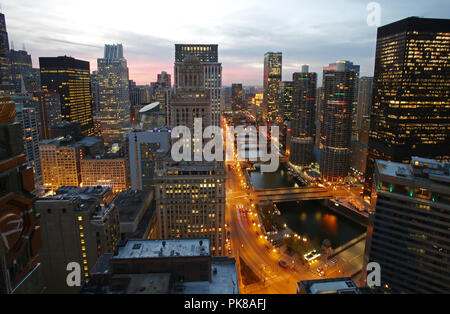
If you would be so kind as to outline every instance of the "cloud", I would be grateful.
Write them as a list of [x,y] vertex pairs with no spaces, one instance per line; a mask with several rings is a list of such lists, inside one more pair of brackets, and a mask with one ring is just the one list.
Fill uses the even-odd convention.
[[[92,70],[96,69],[96,59],[102,57],[104,44],[123,43],[130,70],[130,78],[141,84],[156,80],[156,74],[162,71],[173,72],[174,43],[219,43],[219,56],[224,70],[224,85],[229,85],[233,82],[262,85],[263,58],[266,51],[283,51],[284,74],[282,79],[289,80],[292,74],[304,63],[310,64],[311,70],[321,74],[323,66],[337,60],[350,60],[361,65],[362,75],[373,75],[376,38],[376,28],[368,26],[366,22],[368,1],[352,0],[318,1],[294,0],[246,0],[210,1],[207,6],[201,0],[163,2],[130,0],[125,3],[119,0],[77,0],[65,1],[63,6],[59,0],[2,0],[3,10],[6,16],[9,37],[19,48],[24,42],[36,65],[39,57],[45,56],[68,55],[90,61]],[[448,18],[450,3],[437,0],[420,1],[406,0],[379,0],[382,10],[382,23],[387,24],[409,16]]]

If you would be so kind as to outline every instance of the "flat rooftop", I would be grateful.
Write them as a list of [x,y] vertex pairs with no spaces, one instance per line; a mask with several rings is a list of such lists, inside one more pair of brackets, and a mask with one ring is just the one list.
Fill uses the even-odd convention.
[[377,160],[377,167],[380,174],[386,176],[402,179],[411,180],[417,182],[426,182],[444,184],[448,185],[450,182],[450,163],[439,162],[435,160],[416,157],[412,157],[411,164],[406,164],[381,160]]
[[189,295],[206,294],[218,295],[223,294],[239,294],[239,284],[237,274],[236,264],[234,259],[227,259],[219,260],[222,258],[213,258],[211,265],[212,271],[211,282],[192,282],[175,284],[172,290],[172,294],[185,294]]
[[147,208],[144,207],[150,207],[150,203],[152,198],[153,192],[151,191],[146,191],[131,190],[127,191],[124,191],[117,195],[114,200],[114,205],[118,208],[120,220],[122,222],[134,222],[141,212]]
[[211,256],[210,247],[210,239],[176,239],[174,240],[129,240],[124,247],[119,247],[117,255],[112,258],[114,259],[136,259],[178,257],[190,257]]
[[358,293],[358,289],[356,285],[351,278],[336,278],[332,279],[316,280],[307,281],[303,281],[299,283],[307,294],[336,294],[342,291],[351,292],[349,291],[354,291],[354,293]]

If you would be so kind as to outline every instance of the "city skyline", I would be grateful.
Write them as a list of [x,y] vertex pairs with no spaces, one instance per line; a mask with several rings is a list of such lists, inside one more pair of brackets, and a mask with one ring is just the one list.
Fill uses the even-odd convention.
[[[150,84],[162,69],[173,75],[173,46],[178,43],[193,43],[218,44],[221,48],[219,56],[223,65],[223,83],[227,86],[237,82],[246,85],[262,86],[263,56],[267,51],[280,50],[284,54],[283,80],[287,80],[301,68],[301,64],[310,64],[311,71],[319,73],[319,84],[322,80],[321,73],[324,65],[339,60],[349,60],[361,65],[361,76],[373,76],[377,27],[367,25],[367,2],[347,1],[335,1],[325,5],[294,1],[283,1],[282,5],[274,8],[257,1],[215,3],[203,8],[198,1],[174,4],[170,20],[163,14],[150,14],[148,18],[147,12],[164,12],[163,4],[153,3],[123,6],[119,11],[114,1],[105,6],[101,1],[84,5],[83,1],[61,7],[54,5],[52,0],[40,1],[38,5],[26,0],[19,3],[7,0],[2,2],[2,10],[7,16],[9,38],[15,49],[22,49],[23,44],[32,57],[34,66],[38,66],[38,58],[67,55],[90,62],[92,71],[96,70],[96,61],[102,54],[104,44],[122,43],[130,70],[130,78],[141,84]],[[443,4],[438,1],[430,1],[426,4],[401,0],[393,3],[378,1],[381,7],[381,26],[409,16],[443,18],[450,8],[450,4]],[[186,20],[186,13],[192,18]],[[214,10],[214,15],[206,13]],[[70,17],[63,12],[71,12]],[[348,9],[342,10],[343,5]]]

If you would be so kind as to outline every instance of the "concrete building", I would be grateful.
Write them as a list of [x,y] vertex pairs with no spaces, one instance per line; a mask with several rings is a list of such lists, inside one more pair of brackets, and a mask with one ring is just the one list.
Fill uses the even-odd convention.
[[28,165],[33,168],[34,174],[34,180],[37,190],[41,187],[43,183],[39,149],[40,133],[40,121],[39,106],[38,102],[32,94],[17,94],[10,99],[16,104],[16,121],[22,123],[23,141]]
[[115,207],[97,196],[98,194],[102,195],[111,187],[97,187],[95,188],[85,188],[75,193],[65,193],[38,199],[35,204],[36,210],[40,215],[39,221],[42,229],[43,246],[42,251],[42,264],[47,293],[75,293],[79,292],[79,287],[69,287],[66,282],[68,273],[66,268],[69,263],[77,262],[81,267],[83,281],[89,281],[89,273],[101,255],[107,253],[113,253],[116,249],[120,234],[119,214]]
[[11,49],[9,53],[9,58],[11,65],[11,73],[12,81],[15,86],[16,93],[19,93],[23,91],[24,83],[23,79],[24,73],[28,70],[32,69],[32,61],[31,56],[26,51],[22,50],[17,50]]
[[323,115],[323,122],[321,122],[320,163],[320,167],[322,176],[326,181],[335,182],[342,182],[348,176],[350,167],[351,146],[352,132],[352,117],[355,88],[355,81],[359,75],[353,68],[352,63],[349,67],[348,61],[341,61],[324,68],[323,81],[324,102]]
[[297,284],[297,294],[301,294],[312,295],[316,294],[320,295],[327,294],[336,294],[340,295],[353,294],[376,294],[383,293],[383,289],[372,289],[364,287],[358,287],[352,279],[353,278],[334,278],[330,279],[315,280],[303,281]]
[[82,288],[82,294],[227,294],[239,294],[239,286],[237,277],[236,264],[233,259],[212,257],[208,239],[179,239],[175,240],[149,240],[129,241],[122,243],[115,255],[104,255],[91,272],[92,280]]
[[290,143],[290,160],[293,164],[302,166],[309,165],[314,159],[313,151],[314,149],[316,132],[315,119],[316,90],[317,88],[317,74],[308,72],[308,68],[304,68],[304,72],[293,74],[293,103],[291,127],[292,133]]
[[285,121],[289,121],[292,119],[293,111],[293,104],[294,86],[294,82],[290,81],[281,81],[279,85],[278,98],[278,103],[280,110],[281,115],[283,120]]
[[122,238],[133,239],[154,239],[158,237],[158,225],[154,201],[154,191],[144,191],[131,190],[127,191],[123,191],[114,198],[113,202],[119,213],[120,227]]
[[226,190],[225,184],[226,174],[224,167],[219,167],[213,162],[184,162],[178,163],[171,161],[164,160],[157,162],[156,175],[156,204],[159,224],[160,238],[173,239],[178,238],[185,239],[210,238],[212,254],[216,256],[225,255],[225,243],[226,239],[225,228],[225,212]]
[[370,216],[363,270],[367,269],[366,264],[374,262],[381,266],[381,284],[396,293],[447,293],[450,289],[450,263],[448,257],[448,249],[450,245],[449,231],[450,211],[450,163],[442,163],[434,160],[412,157],[411,163],[407,164],[377,160],[376,164],[372,199],[372,212]]
[[115,195],[130,188],[130,185],[128,181],[127,166],[128,162],[124,155],[116,154],[104,154],[106,155],[86,156],[80,161],[81,181],[81,186],[93,186],[104,185],[111,186]]
[[[40,140],[45,140],[55,138],[51,136],[51,129],[63,123],[61,116],[61,108],[60,95],[56,93],[48,92],[42,92],[38,91],[32,93],[37,100],[39,105],[37,109],[38,109],[40,117]],[[81,130],[81,124],[80,126],[80,132]]]
[[222,95],[222,65],[219,61],[218,52],[218,45],[203,45],[195,44],[191,45],[185,44],[175,44],[175,64],[174,87],[177,88],[182,84],[183,77],[180,75],[179,68],[188,56],[196,56],[203,68],[203,85],[208,92],[210,99],[209,98],[210,110],[210,116],[209,120],[211,124],[220,127],[222,122],[222,103],[221,99]]
[[28,166],[24,149],[21,124],[15,121],[15,104],[8,98],[0,98],[0,232],[3,241],[0,247],[0,294],[11,294],[42,293],[43,289],[42,267],[40,253],[42,245],[42,229],[36,222],[32,202],[34,198],[32,193],[35,188],[33,173],[33,169]]
[[40,142],[39,149],[41,160],[43,183],[45,190],[55,190],[62,186],[80,186],[82,181],[81,176],[81,160],[83,156],[96,155],[104,155],[104,147],[103,140],[98,137],[86,137],[79,141],[68,138],[57,138],[50,140],[45,140]]
[[359,132],[362,128],[364,119],[370,115],[373,99],[373,77],[361,77],[359,81],[358,102],[356,118],[356,127]]
[[170,148],[170,131],[166,128],[160,128],[160,129],[145,131],[136,130],[128,132],[127,148],[126,155],[129,162],[129,169],[131,189],[136,190],[153,190],[155,185],[154,180],[154,176],[156,165],[156,158],[158,153],[168,152]]

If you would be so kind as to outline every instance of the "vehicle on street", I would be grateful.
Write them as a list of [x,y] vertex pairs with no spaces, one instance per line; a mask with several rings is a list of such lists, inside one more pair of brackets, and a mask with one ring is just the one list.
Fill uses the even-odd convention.
[[287,269],[289,268],[288,263],[283,260],[281,260],[280,259],[279,264],[282,268]]

